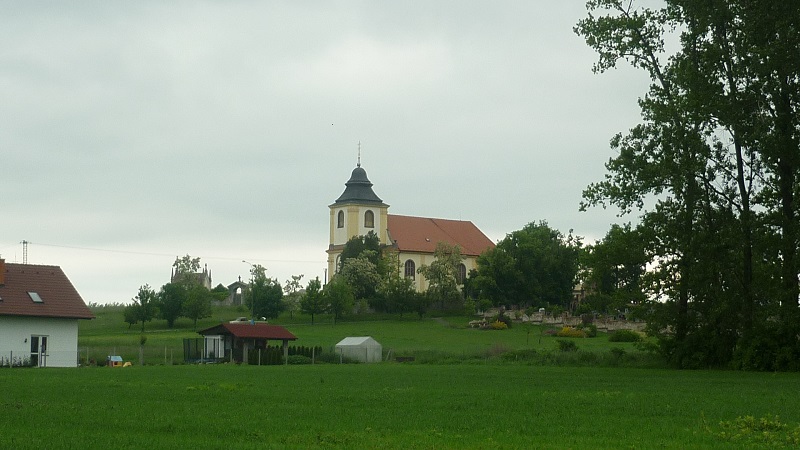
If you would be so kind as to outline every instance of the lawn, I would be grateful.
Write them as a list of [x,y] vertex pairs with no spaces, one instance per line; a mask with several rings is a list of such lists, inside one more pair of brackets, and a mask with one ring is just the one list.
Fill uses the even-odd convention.
[[[271,323],[283,325],[299,338],[292,345],[319,346],[329,352],[340,339],[349,336],[371,336],[382,344],[385,353],[391,352],[391,356],[415,356],[418,360],[450,358],[457,359],[496,356],[504,351],[528,349],[549,352],[557,349],[556,338],[545,334],[547,328],[536,325],[518,324],[507,330],[481,330],[468,327],[469,317],[418,318],[411,316],[402,317],[360,316],[334,324],[330,316],[322,315],[313,326],[309,317],[301,315],[291,317],[285,315]],[[126,360],[138,362],[141,326],[128,327],[124,322],[121,308],[95,308],[96,319],[80,322],[79,347],[82,357],[102,362],[109,354],[119,354]],[[183,361],[183,338],[199,338],[191,321],[180,318],[173,329],[167,329],[165,321],[157,320],[146,323],[145,364],[177,364]],[[581,353],[606,354],[613,348],[623,349],[628,356],[646,360],[650,367],[658,363],[629,343],[610,343],[603,332],[595,338],[574,339]],[[196,329],[205,328],[247,314],[233,307],[219,307],[214,309],[212,316],[199,322]]]
[[[0,412],[0,448],[318,448],[717,448],[796,445],[799,433],[800,409],[796,400],[800,384],[799,374],[774,374],[721,371],[681,371],[641,369],[537,366],[514,364],[415,365],[386,363],[374,364],[267,366],[208,365],[204,366],[139,366],[123,369],[97,368],[59,369],[0,369]],[[758,422],[735,422],[747,416],[785,425],[764,435]],[[733,440],[721,433],[742,435]],[[737,424],[728,430],[719,423]]]

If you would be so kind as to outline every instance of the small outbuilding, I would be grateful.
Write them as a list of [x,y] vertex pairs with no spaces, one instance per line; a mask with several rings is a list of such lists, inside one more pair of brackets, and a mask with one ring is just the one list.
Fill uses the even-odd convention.
[[338,355],[354,360],[362,362],[380,362],[382,359],[382,345],[370,336],[364,337],[346,337],[335,345],[335,350]]
[[241,362],[247,361],[248,351],[256,349],[266,349],[268,341],[280,341],[282,346],[282,352],[285,361],[288,355],[288,342],[298,339],[284,327],[263,323],[243,322],[233,321],[235,322],[223,323],[197,332],[204,337],[203,360],[225,360]]

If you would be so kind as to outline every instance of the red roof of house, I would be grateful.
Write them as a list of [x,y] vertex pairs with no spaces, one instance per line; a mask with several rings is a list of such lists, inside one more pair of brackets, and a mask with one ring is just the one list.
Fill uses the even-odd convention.
[[[0,279],[0,316],[26,316],[60,318],[91,319],[95,317],[86,305],[83,300],[59,266],[2,263],[0,267],[1,274]],[[37,294],[41,302],[35,302],[30,292]]]
[[225,335],[229,334],[239,338],[248,338],[278,340],[296,340],[297,338],[284,327],[262,323],[223,323],[197,332],[202,335]]
[[466,221],[430,218],[394,215],[389,214],[388,219],[388,230],[390,240],[395,243],[400,251],[411,252],[433,253],[438,242],[445,242],[452,245],[458,245],[463,256],[477,256],[496,245],[470,221]]

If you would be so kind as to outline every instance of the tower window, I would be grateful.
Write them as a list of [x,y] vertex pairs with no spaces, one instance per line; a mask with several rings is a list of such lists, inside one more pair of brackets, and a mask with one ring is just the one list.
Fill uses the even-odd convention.
[[368,209],[365,213],[364,218],[364,224],[365,228],[374,228],[374,215],[373,211],[369,210]]
[[404,269],[405,277],[413,279],[415,279],[415,264],[413,260],[410,259],[405,262]]
[[343,228],[344,226],[344,212],[340,210],[337,215],[337,228]]

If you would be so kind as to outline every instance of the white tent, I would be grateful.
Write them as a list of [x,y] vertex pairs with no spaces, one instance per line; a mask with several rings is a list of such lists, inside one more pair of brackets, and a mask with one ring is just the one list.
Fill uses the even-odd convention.
[[337,354],[350,359],[362,362],[380,362],[382,359],[382,345],[371,337],[367,336],[365,337],[347,337],[336,344],[335,349]]

